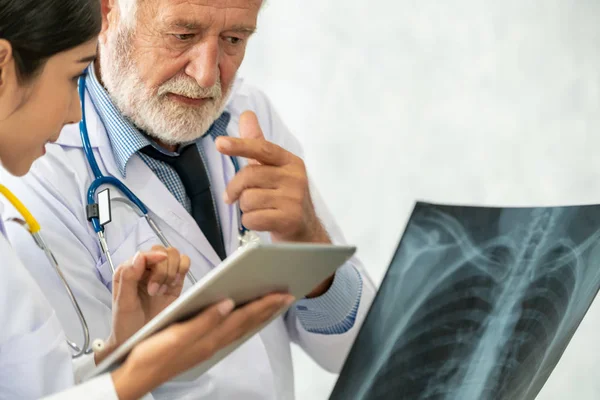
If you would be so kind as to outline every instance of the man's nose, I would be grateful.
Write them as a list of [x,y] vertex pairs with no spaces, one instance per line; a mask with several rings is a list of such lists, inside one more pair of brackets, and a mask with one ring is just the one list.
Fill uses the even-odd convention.
[[191,59],[185,70],[185,73],[196,80],[199,85],[204,88],[209,88],[215,85],[219,77],[219,51],[218,38],[211,37],[197,44],[191,53]]

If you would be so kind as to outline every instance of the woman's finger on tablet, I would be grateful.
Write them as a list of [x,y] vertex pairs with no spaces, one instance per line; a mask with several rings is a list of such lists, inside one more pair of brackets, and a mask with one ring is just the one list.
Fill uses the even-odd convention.
[[[234,310],[234,301],[225,300],[210,307],[195,317],[185,322],[176,323],[141,342],[133,350],[123,365],[111,374],[115,385],[126,378],[130,382],[135,382],[131,398],[139,398],[151,388],[167,381],[185,371],[212,358],[215,353],[252,331],[281,311],[289,307],[295,299],[290,295],[272,294],[247,304]],[[123,372],[129,372],[129,376]]]

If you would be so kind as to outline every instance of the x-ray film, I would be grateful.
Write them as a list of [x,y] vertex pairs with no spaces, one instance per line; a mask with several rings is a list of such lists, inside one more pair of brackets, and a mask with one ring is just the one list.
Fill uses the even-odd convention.
[[330,400],[404,399],[417,400],[533,400],[545,384],[595,297],[600,286],[600,206],[541,207],[537,208],[499,208],[451,206],[417,203],[378,293],[331,395]]

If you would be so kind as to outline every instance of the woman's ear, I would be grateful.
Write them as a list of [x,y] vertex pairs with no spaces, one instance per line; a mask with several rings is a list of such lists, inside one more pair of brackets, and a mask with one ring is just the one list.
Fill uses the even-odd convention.
[[23,101],[23,92],[19,90],[20,88],[18,73],[12,46],[10,42],[4,39],[0,39],[0,121],[3,121],[17,109]]
[[14,60],[13,56],[11,43],[4,39],[0,39],[0,93],[8,81],[9,69]]

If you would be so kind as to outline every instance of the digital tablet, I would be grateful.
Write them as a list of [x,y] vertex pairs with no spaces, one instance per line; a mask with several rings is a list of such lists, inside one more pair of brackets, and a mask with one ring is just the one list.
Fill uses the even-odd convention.
[[[266,244],[254,243],[239,249],[201,279],[112,353],[91,372],[85,379],[113,370],[119,366],[138,343],[173,323],[190,319],[209,306],[226,298],[234,300],[237,307],[273,292],[287,292],[299,299],[303,298],[331,275],[349,259],[356,251],[355,246],[344,246],[320,244]],[[227,347],[219,351],[210,359],[178,376],[175,380],[194,380],[285,311],[282,310],[271,319]]]

